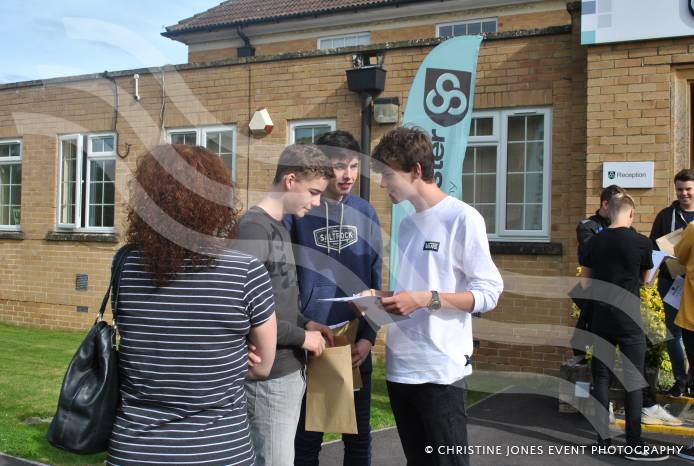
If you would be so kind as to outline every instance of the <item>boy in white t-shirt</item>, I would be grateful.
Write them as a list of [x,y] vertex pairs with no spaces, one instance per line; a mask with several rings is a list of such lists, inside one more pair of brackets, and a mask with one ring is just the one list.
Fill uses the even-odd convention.
[[408,465],[468,465],[468,454],[439,454],[439,447],[454,446],[467,446],[467,418],[464,405],[465,387],[463,378],[471,373],[470,359],[473,349],[471,313],[489,311],[495,308],[503,287],[502,278],[491,257],[483,218],[474,208],[442,192],[435,182],[433,149],[429,136],[418,128],[396,128],[385,135],[374,150],[376,169],[382,176],[381,187],[386,189],[393,203],[409,200],[417,211],[402,221],[398,235],[399,272],[392,297],[382,297],[382,303],[387,312],[411,316],[387,327],[386,378],[392,408]]

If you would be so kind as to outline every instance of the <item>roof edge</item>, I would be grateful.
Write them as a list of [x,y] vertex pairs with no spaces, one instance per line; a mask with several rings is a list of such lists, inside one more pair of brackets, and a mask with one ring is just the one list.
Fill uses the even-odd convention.
[[281,15],[268,17],[259,19],[235,21],[205,26],[200,26],[192,27],[177,31],[171,31],[168,29],[177,26],[180,22],[175,25],[165,27],[166,31],[161,33],[162,36],[175,40],[174,37],[197,32],[206,32],[224,29],[231,29],[240,26],[268,23],[275,23],[287,20],[299,19],[309,17],[325,16],[345,11],[360,11],[379,8],[397,7],[401,5],[412,3],[424,2],[443,1],[441,0],[397,0],[391,3],[385,3],[369,4],[357,6],[347,6],[335,7],[312,12],[305,12],[288,15]]

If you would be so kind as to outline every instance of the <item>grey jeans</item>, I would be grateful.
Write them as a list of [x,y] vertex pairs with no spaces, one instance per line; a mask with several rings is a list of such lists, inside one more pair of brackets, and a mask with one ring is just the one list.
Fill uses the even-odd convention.
[[287,375],[274,379],[254,381],[246,381],[247,409],[250,427],[251,438],[256,455],[256,466],[294,466],[294,443],[305,387],[305,381],[301,370]]

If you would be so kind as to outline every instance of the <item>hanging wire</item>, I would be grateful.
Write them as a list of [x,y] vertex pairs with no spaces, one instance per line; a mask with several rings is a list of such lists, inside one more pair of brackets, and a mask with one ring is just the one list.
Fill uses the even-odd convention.
[[129,155],[132,144],[126,143],[125,142],[126,150],[125,154],[121,154],[118,147],[120,140],[117,128],[118,121],[119,107],[119,101],[118,86],[116,81],[113,77],[108,74],[108,71],[104,71],[102,75],[105,78],[111,81],[114,85],[114,115],[113,119],[114,123],[113,127],[113,131],[116,135],[116,153],[121,159],[125,159]]
[[165,126],[164,125],[165,120],[166,102],[165,79],[165,69],[166,68],[162,67],[161,86],[161,99],[160,120],[160,124],[159,143],[165,143],[165,140],[163,139]]

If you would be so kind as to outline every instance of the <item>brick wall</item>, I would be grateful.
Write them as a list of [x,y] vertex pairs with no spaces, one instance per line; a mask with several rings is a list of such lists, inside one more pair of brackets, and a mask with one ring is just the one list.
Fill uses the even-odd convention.
[[[475,102],[477,110],[521,106],[546,106],[552,108],[552,241],[563,244],[564,256],[532,256],[498,255],[494,258],[506,279],[507,290],[496,310],[477,323],[482,341],[477,364],[483,368],[536,371],[555,374],[567,351],[557,347],[557,331],[548,331],[543,325],[563,327],[570,323],[568,302],[554,277],[573,274],[575,267],[573,229],[586,210],[584,168],[581,156],[585,141],[582,114],[585,110],[583,59],[575,33],[485,41],[480,54]],[[113,128],[113,86],[104,78],[0,89],[0,137],[22,137],[24,141],[22,215],[25,240],[0,240],[0,257],[7,266],[0,269],[0,321],[54,328],[86,328],[91,322],[107,282],[110,260],[115,244],[44,240],[47,231],[54,229],[55,219],[58,133],[107,131]],[[252,204],[271,181],[277,156],[287,142],[288,121],[307,118],[337,118],[337,127],[360,134],[359,98],[346,88],[344,71],[352,66],[350,54],[324,56],[188,69],[166,73],[167,101],[164,126],[168,128],[224,123],[237,125],[237,180],[244,206]],[[127,179],[139,155],[159,140],[162,75],[141,73],[139,103],[130,96],[134,86],[130,75],[116,78],[121,89],[119,127],[121,153],[126,143],[132,144],[131,156],[117,162],[117,227],[122,233]],[[432,47],[404,47],[386,51],[385,60],[388,76],[384,97],[400,97],[403,110],[415,72]],[[250,111],[267,106],[275,124],[275,130],[265,138],[250,137],[246,128]],[[390,230],[390,201],[372,180],[372,201],[381,219],[386,235]],[[89,291],[74,291],[75,273],[89,273]],[[394,125],[373,125],[373,144]],[[76,306],[89,306],[89,313],[76,313]]]
[[565,347],[569,335],[568,328],[572,325],[570,301],[565,297],[576,269],[575,244],[575,225],[585,214],[585,51],[578,45],[580,28],[576,23],[572,34],[491,43],[482,48],[479,61],[475,101],[475,109],[523,106],[546,106],[552,108],[551,241],[562,243],[563,256],[529,256],[497,255],[493,258],[504,276],[505,291],[496,310],[484,317],[498,324],[492,325],[476,322],[480,344],[478,363],[481,368],[497,370],[513,370],[514,365],[528,371],[557,375],[560,362],[570,354]]
[[654,189],[634,189],[629,191],[637,200],[637,214],[635,226],[641,233],[648,234],[653,220],[657,212],[675,199],[672,179],[678,170],[689,167],[689,153],[679,157],[674,151],[675,124],[683,122],[673,120],[673,108],[678,100],[685,101],[688,97],[674,95],[673,83],[678,70],[690,67],[694,62],[694,38],[686,38],[592,46],[588,47],[587,164],[586,195],[591,205],[597,204],[602,182],[602,163],[608,161],[655,161]]

